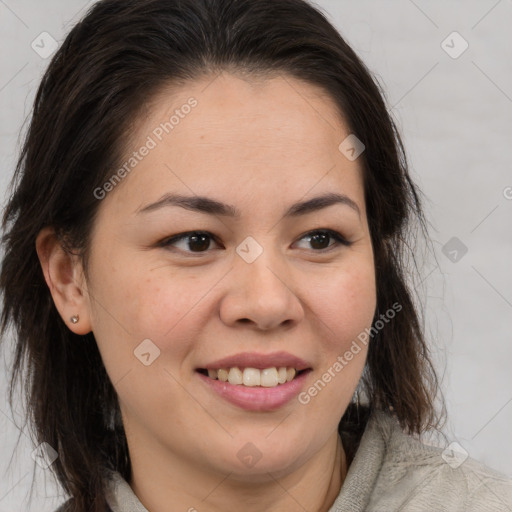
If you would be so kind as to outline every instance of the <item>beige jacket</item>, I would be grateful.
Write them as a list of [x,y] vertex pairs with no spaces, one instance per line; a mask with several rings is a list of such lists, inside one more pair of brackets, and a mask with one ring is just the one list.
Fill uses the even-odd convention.
[[[443,449],[426,445],[414,438],[403,433],[395,419],[387,413],[375,411],[369,420],[338,497],[327,512],[512,512],[512,479],[494,471],[471,458],[464,459],[450,456],[449,452],[443,453]],[[113,473],[108,500],[113,512],[149,512],[140,502],[119,473]]]

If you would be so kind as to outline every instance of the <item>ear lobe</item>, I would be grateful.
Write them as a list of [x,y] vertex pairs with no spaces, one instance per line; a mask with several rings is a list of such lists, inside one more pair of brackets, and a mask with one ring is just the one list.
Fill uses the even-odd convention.
[[88,296],[82,266],[77,256],[70,253],[63,248],[57,237],[54,228],[46,227],[39,232],[36,241],[36,249],[46,281],[56,307],[63,320],[71,331],[82,336],[91,331],[90,310]]

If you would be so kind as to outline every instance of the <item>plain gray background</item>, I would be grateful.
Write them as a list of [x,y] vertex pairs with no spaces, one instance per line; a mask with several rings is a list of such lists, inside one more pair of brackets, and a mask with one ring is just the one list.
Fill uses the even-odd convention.
[[[438,260],[424,263],[423,276],[426,289],[426,329],[442,381],[449,417],[444,431],[449,441],[457,441],[471,456],[512,477],[512,187],[511,154],[512,128],[512,0],[448,1],[393,0],[383,1],[320,0],[316,1],[381,82],[386,91],[387,103],[402,133],[414,180],[427,196],[426,211],[430,223]],[[45,31],[60,43],[91,2],[80,0],[0,0],[1,53],[0,96],[0,185],[4,205],[6,188],[19,150],[19,133],[30,109],[42,73],[49,61],[35,52],[30,45]],[[30,455],[33,449],[26,431],[22,433],[19,449],[12,455],[19,432],[5,398],[7,360],[0,368],[0,512],[16,510],[51,511],[63,500],[48,473],[35,464]],[[33,474],[36,478],[35,494],[30,509],[27,500]]]

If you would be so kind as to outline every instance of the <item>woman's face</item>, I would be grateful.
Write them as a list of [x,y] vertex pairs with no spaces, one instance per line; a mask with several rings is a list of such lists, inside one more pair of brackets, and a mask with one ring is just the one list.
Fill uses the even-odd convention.
[[[89,322],[109,375],[118,394],[133,464],[173,460],[186,467],[252,479],[269,472],[279,476],[297,469],[330,442],[361,376],[367,350],[360,342],[349,361],[345,355],[359,334],[371,325],[376,305],[374,261],[365,208],[361,162],[338,148],[350,133],[341,121],[334,103],[319,89],[287,76],[251,83],[225,73],[158,95],[134,128],[124,172],[113,169],[114,178],[97,195],[102,199],[92,236],[86,300],[81,322]],[[238,367],[301,366],[281,353],[301,359],[310,370],[289,384],[256,387],[214,381],[197,370],[238,366],[217,360],[239,355]],[[340,194],[351,200],[301,208],[296,205],[329,194]],[[259,377],[272,385],[275,372],[249,372],[244,376],[249,384]],[[330,230],[352,243],[344,246],[333,236],[315,230]],[[170,240],[177,235],[194,231],[208,232],[179,240]],[[173,196],[187,197],[188,208],[173,203]],[[210,203],[199,203],[198,197],[210,198]],[[230,379],[240,374],[233,369]]]

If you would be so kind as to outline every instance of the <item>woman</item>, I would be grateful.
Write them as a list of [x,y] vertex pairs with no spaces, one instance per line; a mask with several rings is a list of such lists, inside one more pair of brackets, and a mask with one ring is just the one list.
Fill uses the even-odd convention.
[[59,511],[328,511],[511,510],[512,483],[471,458],[463,462],[419,441],[420,434],[440,425],[443,413],[436,410],[437,383],[406,277],[405,256],[413,226],[426,231],[418,190],[410,179],[401,141],[371,74],[320,12],[302,0],[103,0],[71,31],[49,66],[37,95],[30,129],[18,164],[15,189],[4,214],[4,258],[0,282],[4,294],[3,329],[13,324],[17,338],[13,385],[28,360],[28,410],[34,419],[42,460],[51,465],[69,499]]

